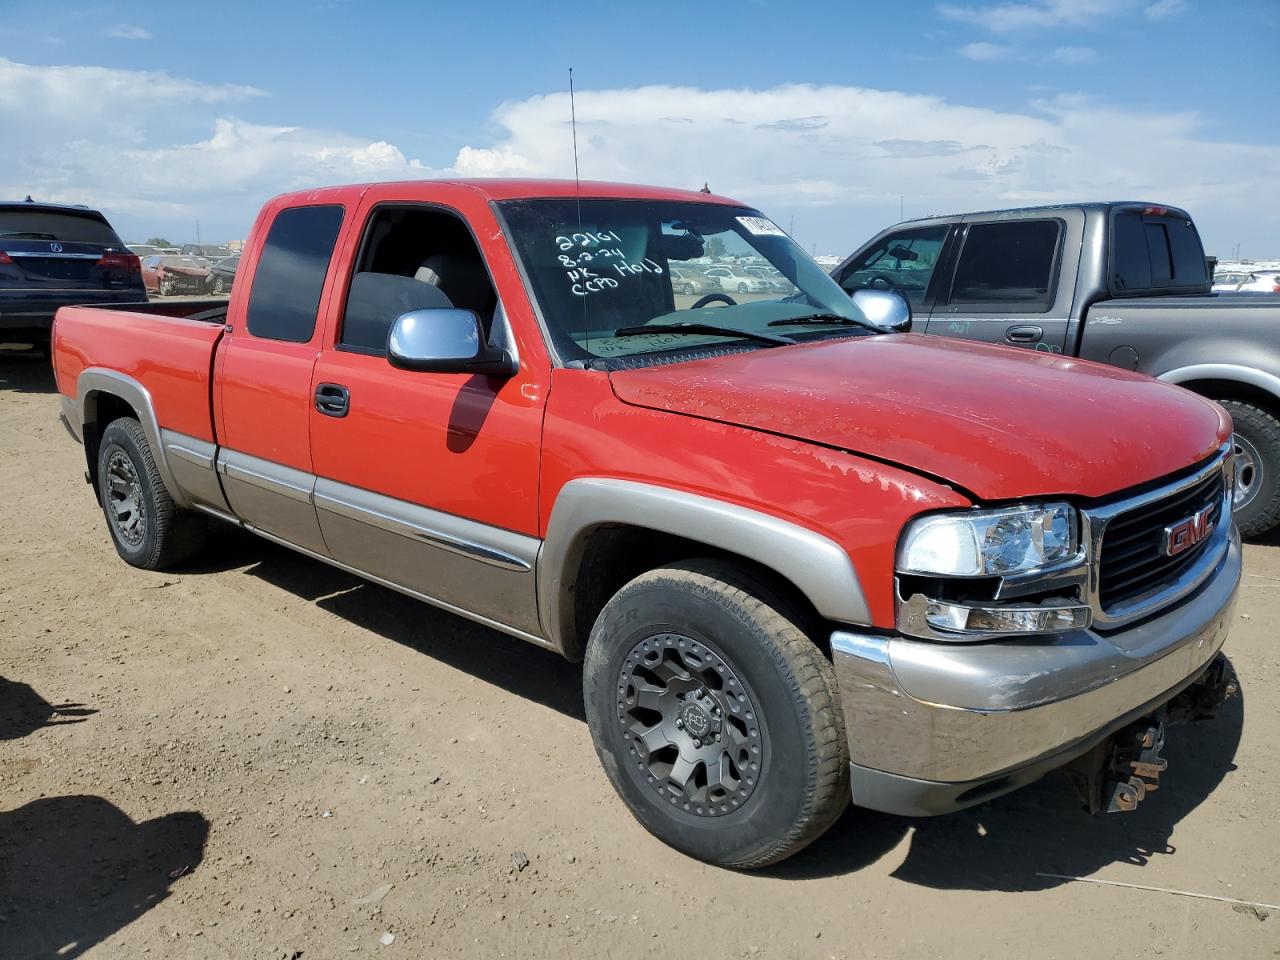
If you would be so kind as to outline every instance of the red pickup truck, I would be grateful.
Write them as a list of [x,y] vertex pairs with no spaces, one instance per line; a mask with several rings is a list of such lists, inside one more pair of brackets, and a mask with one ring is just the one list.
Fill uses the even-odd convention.
[[[733,200],[698,193],[597,183],[482,181],[360,185],[307,191],[271,200],[253,227],[230,301],[59,310],[53,351],[64,420],[79,441],[117,553],[132,565],[156,570],[198,550],[208,517],[234,523],[308,555],[583,662],[585,710],[600,760],[624,803],[655,836],[705,861],[747,869],[777,861],[814,840],[849,804],[922,816],[973,805],[1068,765],[1091,809],[1130,810],[1158,782],[1166,724],[1213,713],[1233,683],[1221,650],[1240,577],[1241,553],[1231,514],[1231,421],[1214,402],[1131,372],[1072,359],[909,334],[906,301],[879,290],[846,295],[774,222]],[[719,268],[770,282],[700,295],[672,282]]]

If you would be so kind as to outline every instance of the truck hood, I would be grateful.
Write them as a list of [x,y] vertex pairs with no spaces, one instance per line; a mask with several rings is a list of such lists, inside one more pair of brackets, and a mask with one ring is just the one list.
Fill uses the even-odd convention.
[[612,390],[623,403],[736,425],[837,448],[906,467],[958,487],[984,501],[1066,494],[1095,499],[1164,476],[1209,457],[1230,434],[1230,419],[1216,404],[1176,387],[1128,371],[1062,356],[920,335],[909,334],[847,338],[611,373]]

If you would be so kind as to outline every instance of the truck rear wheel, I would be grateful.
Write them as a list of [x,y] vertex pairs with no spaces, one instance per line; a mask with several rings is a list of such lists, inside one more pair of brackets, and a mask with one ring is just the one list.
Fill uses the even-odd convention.
[[1234,437],[1236,480],[1233,498],[1235,520],[1244,536],[1256,536],[1267,532],[1280,524],[1280,420],[1267,410],[1243,401],[1225,400],[1219,402],[1232,416],[1235,433]]
[[102,435],[98,458],[98,495],[117,554],[128,563],[139,568],[154,570],[164,569],[193,555],[203,544],[208,524],[201,514],[179,508],[163,483],[141,425],[133,418],[120,418],[109,424]]
[[697,560],[647,572],[628,583],[608,602],[592,629],[584,663],[584,695],[587,718],[599,758],[619,795],[643,826],[664,842],[702,861],[748,870],[780,861],[808,845],[833,823],[849,803],[848,750],[841,706],[831,665],[798,625],[798,619],[768,587],[729,562]]

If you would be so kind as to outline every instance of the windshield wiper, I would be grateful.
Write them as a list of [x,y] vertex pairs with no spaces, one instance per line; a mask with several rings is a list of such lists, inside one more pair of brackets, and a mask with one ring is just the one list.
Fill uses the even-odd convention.
[[884,332],[883,329],[867,321],[861,321],[841,315],[826,313],[815,313],[796,317],[770,321],[767,326],[812,325],[860,326],[879,332]]
[[774,346],[791,345],[797,341],[785,336],[750,331],[704,323],[682,322],[678,323],[623,327],[612,332],[614,337],[629,337],[656,334],[708,335],[742,338],[764,343]]

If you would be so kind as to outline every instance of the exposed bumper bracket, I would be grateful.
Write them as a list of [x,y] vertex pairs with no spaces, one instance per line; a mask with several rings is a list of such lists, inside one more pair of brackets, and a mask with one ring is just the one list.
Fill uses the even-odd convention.
[[1221,713],[1222,705],[1238,692],[1238,683],[1226,657],[1219,652],[1197,680],[1153,713],[1130,724],[1073,761],[1066,769],[1089,814],[1131,812],[1151,793],[1158,789],[1161,776],[1168,767],[1168,761],[1160,756],[1164,746],[1166,727],[1185,722],[1214,719]]
[[1165,742],[1165,718],[1161,716],[1149,725],[1142,722],[1127,728],[1116,738],[1110,768],[1109,787],[1110,797],[1106,809],[1108,813],[1133,811],[1148,794],[1158,789],[1160,775],[1168,768],[1168,761],[1160,756]]

